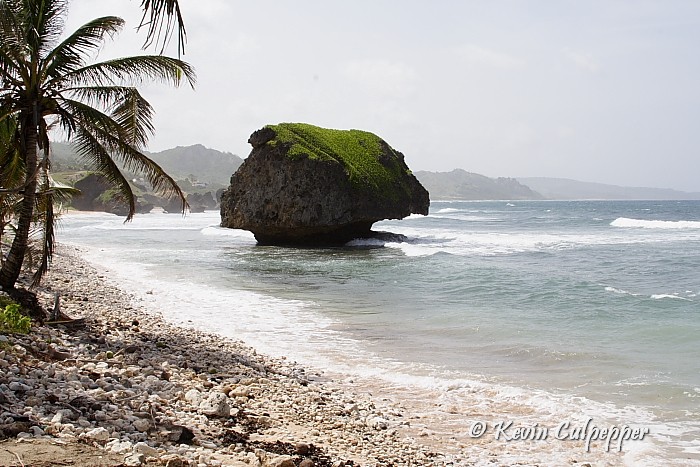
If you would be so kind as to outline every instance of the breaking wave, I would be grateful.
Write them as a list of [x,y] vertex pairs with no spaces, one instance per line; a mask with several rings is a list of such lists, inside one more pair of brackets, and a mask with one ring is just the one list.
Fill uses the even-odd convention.
[[686,221],[682,220],[678,221],[652,220],[633,219],[629,218],[621,217],[612,221],[610,225],[614,227],[631,228],[660,229],[700,229],[700,221]]

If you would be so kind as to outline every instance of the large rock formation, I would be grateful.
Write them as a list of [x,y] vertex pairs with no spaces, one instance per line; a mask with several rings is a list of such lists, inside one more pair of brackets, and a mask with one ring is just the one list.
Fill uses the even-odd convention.
[[357,130],[328,130],[309,125],[285,123],[267,126],[253,133],[248,141],[253,147],[253,151],[231,178],[231,186],[222,194],[221,205],[222,226],[252,231],[260,244],[304,244],[308,245],[341,244],[355,238],[372,236],[371,226],[375,222],[385,219],[400,219],[414,213],[427,215],[429,206],[429,194],[411,173],[404,161],[404,156],[374,134]]
[[[217,203],[214,199],[214,195],[210,192],[204,193],[191,193],[187,195],[186,199],[189,205],[189,212],[194,213],[202,213],[209,209],[214,209],[217,207]],[[161,205],[166,213],[171,213],[182,214],[182,204],[179,198],[164,199],[160,198],[156,205]]]
[[[107,212],[123,216],[127,215],[129,210],[128,205],[119,195],[117,190],[112,188],[108,181],[102,175],[95,173],[90,173],[75,183],[74,187],[82,192],[72,198],[71,204],[75,209],[85,211],[98,211]],[[149,212],[155,205],[137,199],[136,208],[138,213],[142,213]]]

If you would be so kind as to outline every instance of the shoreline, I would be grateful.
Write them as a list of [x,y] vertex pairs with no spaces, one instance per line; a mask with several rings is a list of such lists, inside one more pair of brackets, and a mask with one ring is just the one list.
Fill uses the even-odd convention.
[[[414,387],[384,384],[355,377],[351,380],[278,359],[261,356],[254,349],[226,338],[169,323],[161,311],[142,308],[134,296],[115,287],[114,279],[83,260],[78,249],[61,244],[49,274],[38,294],[47,309],[53,305],[53,293],[60,293],[63,312],[74,318],[85,317],[87,327],[66,332],[50,328],[36,328],[34,334],[16,339],[25,350],[26,374],[44,378],[24,379],[29,388],[21,394],[32,407],[15,397],[11,402],[45,433],[81,447],[92,444],[115,456],[115,464],[77,464],[73,465],[143,465],[214,465],[300,465],[306,456],[315,465],[471,465],[548,464],[554,458],[568,465],[621,465],[627,453],[603,452],[602,443],[593,443],[590,453],[572,441],[548,439],[545,443],[529,440],[506,441],[489,436],[477,438],[469,434],[470,420],[487,420],[491,426],[516,414],[536,421],[538,414],[518,413],[532,409],[520,400],[504,406],[447,406]],[[187,433],[182,426],[194,435],[193,445],[177,443],[176,433]],[[93,399],[95,408],[77,406],[71,402],[80,397]],[[14,457],[0,458],[0,464],[20,465]],[[64,360],[41,358],[52,353],[68,354]],[[37,442],[37,429],[33,437],[18,444]],[[39,355],[32,355],[32,347],[39,348]],[[432,404],[432,415],[424,410]],[[45,400],[52,393],[55,402]]]
[[[14,413],[22,422],[13,422],[22,433],[18,440],[0,443],[0,465],[22,465],[20,459],[8,454],[24,447],[58,438],[66,451],[70,445],[103,447],[105,452],[71,465],[262,465],[300,465],[306,458],[315,465],[449,465],[448,457],[401,438],[397,427],[403,422],[401,413],[377,406],[369,395],[344,393],[298,365],[262,356],[246,345],[216,335],[172,325],[157,312],[135,306],[133,297],[110,284],[106,276],[81,259],[76,248],[60,245],[51,269],[37,293],[44,307],[52,307],[54,292],[61,295],[61,311],[72,318],[85,318],[84,328],[66,329],[36,326],[27,336],[10,335],[2,351],[1,383],[11,389],[1,402],[5,422]],[[41,465],[28,449],[23,458],[26,463]],[[55,463],[55,451],[47,461]]]

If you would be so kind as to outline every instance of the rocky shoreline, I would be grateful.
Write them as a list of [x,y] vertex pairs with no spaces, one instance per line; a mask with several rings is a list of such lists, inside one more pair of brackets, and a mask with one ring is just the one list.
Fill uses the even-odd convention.
[[406,436],[403,428],[411,425],[400,407],[329,385],[295,364],[258,355],[254,349],[222,337],[168,324],[159,314],[140,308],[134,299],[114,286],[81,258],[78,250],[63,245],[37,295],[47,309],[51,309],[58,293],[62,312],[81,321],[57,326],[36,326],[29,335],[0,335],[0,438],[9,438],[0,444],[0,465],[138,466],[143,465],[186,466],[340,466],[349,465],[404,466],[415,465],[430,466],[453,465],[448,455],[438,453]]

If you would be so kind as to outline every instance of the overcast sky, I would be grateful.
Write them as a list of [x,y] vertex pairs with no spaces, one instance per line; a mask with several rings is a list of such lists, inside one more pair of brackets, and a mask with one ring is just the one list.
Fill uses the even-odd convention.
[[[520,1],[304,0],[181,0],[189,40],[184,58],[198,70],[197,90],[149,86],[144,93],[156,109],[156,134],[150,145],[152,151],[200,143],[208,147],[245,157],[251,152],[247,140],[251,132],[269,123],[304,122],[330,128],[367,130],[377,134],[403,153],[411,170],[447,171],[458,168],[491,176],[547,176],[632,186],[653,186],[700,192],[700,1],[622,1]],[[133,33],[141,14],[136,0],[73,0],[66,27],[72,29],[92,18],[113,14],[127,19],[127,26],[115,43],[105,48],[100,57],[138,54],[145,35]]]

